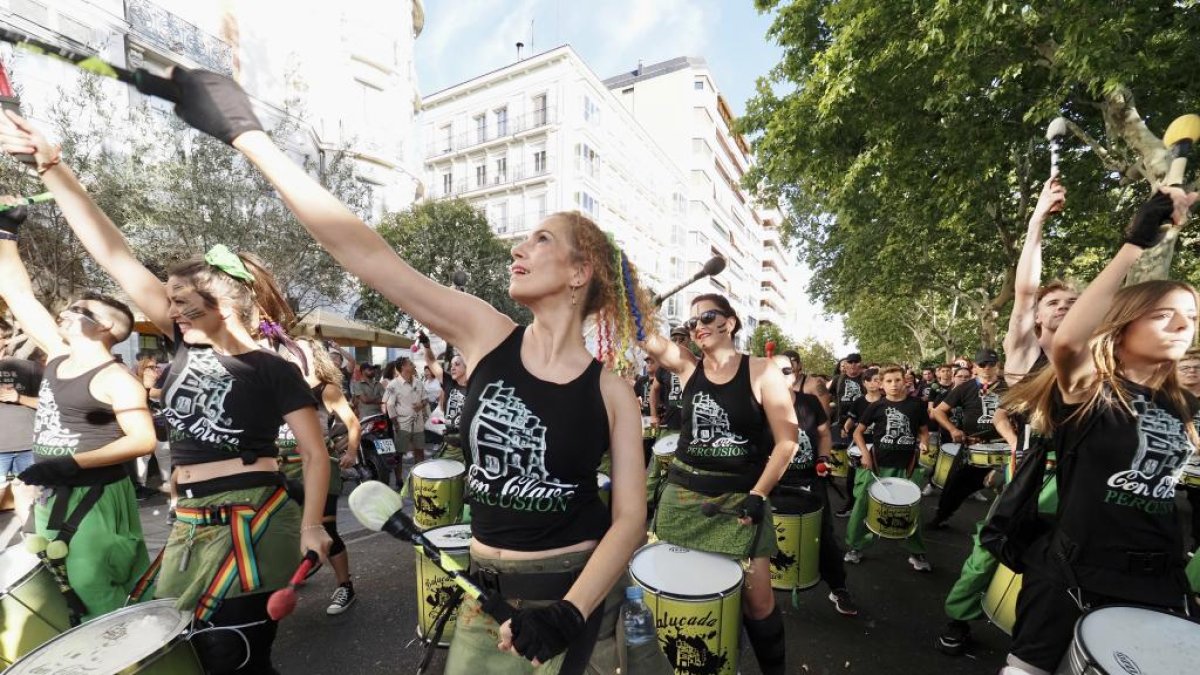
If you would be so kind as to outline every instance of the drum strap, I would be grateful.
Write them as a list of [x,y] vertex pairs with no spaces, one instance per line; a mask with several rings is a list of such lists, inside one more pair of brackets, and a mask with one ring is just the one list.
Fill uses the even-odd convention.
[[153,584],[157,577],[160,570],[165,550],[165,546],[159,552],[146,570],[138,580],[131,591],[128,599],[125,605],[139,603],[149,587]]
[[47,529],[57,531],[55,539],[68,544],[77,532],[82,521],[95,506],[103,495],[105,489],[104,485],[89,486],[73,511],[68,516],[67,511],[70,496],[73,488],[66,486],[58,486],[54,488],[54,501],[47,524]]

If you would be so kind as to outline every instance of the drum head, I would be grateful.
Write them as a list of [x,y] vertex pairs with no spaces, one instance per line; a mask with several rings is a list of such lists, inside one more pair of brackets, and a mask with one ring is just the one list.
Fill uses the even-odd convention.
[[1004,443],[980,443],[969,446],[970,450],[983,452],[1008,454],[1009,450],[1008,445]]
[[471,532],[470,524],[455,524],[433,528],[424,532],[425,537],[438,548],[447,550],[468,549],[470,544]]
[[741,566],[737,562],[721,556],[660,542],[642,548],[633,557],[630,567],[631,576],[642,585],[663,595],[681,598],[702,598],[725,594],[739,587],[743,577]]
[[957,456],[960,450],[961,445],[957,443],[943,443],[940,447],[940,452],[952,456]]
[[415,476],[426,479],[447,479],[456,477],[465,473],[465,468],[464,464],[455,460],[445,459],[433,459],[416,464],[410,472]]
[[11,588],[23,579],[39,565],[39,559],[22,545],[18,544],[5,549],[0,555],[0,595],[5,594]]
[[906,505],[919,502],[921,498],[921,492],[915,483],[906,479],[894,477],[886,477],[872,482],[869,488],[869,493],[871,497],[884,504],[899,505]]
[[652,447],[653,453],[659,456],[675,454],[680,435],[679,433],[673,433],[662,437],[656,441]]
[[1126,606],[1102,607],[1085,615],[1076,626],[1075,637],[1077,645],[1102,672],[1144,674],[1195,672],[1194,656],[1200,653],[1200,626],[1183,618],[1152,610]]
[[64,633],[27,655],[5,671],[6,675],[67,672],[116,673],[135,665],[152,656],[178,639],[191,622],[191,615],[175,608],[175,599],[162,599],[117,610]]
[[606,474],[601,472],[597,472],[597,486],[599,490],[608,492],[611,491],[612,479]]

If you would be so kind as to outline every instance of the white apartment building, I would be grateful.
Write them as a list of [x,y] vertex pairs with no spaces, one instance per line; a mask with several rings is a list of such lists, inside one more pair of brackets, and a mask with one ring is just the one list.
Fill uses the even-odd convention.
[[700,282],[682,292],[679,301],[685,309],[695,295],[708,292],[724,293],[745,321],[744,337],[765,319],[788,329],[791,323],[785,294],[793,268],[779,243],[778,228],[781,216],[775,211],[760,211],[740,182],[753,160],[746,139],[733,131],[733,116],[703,58],[680,57],[637,69],[605,80],[605,84],[674,162],[688,172],[688,207],[686,242],[682,251],[684,270],[695,270],[714,254],[724,255],[730,264],[721,275]]
[[[294,150],[305,154],[347,147],[356,159],[362,179],[372,185],[375,211],[403,209],[421,193],[420,158],[415,148],[414,118],[420,101],[413,62],[414,42],[424,26],[423,0],[357,0],[351,3],[330,3],[317,0],[290,0],[286,3],[217,0],[0,0],[0,22],[38,38],[95,54],[115,64],[163,73],[172,65],[206,69],[234,76],[255,100],[264,125],[283,114],[286,100],[299,101],[306,138]],[[18,51],[5,60],[22,95],[24,107],[35,115],[45,110],[59,86],[73,82],[78,72],[64,63]],[[140,101],[142,96],[131,87],[114,86],[118,101]]]
[[651,288],[662,291],[690,272],[679,253],[684,238],[687,177],[570,46],[561,46],[429,95],[423,98],[421,121],[425,160],[425,180],[432,198],[463,197],[483,210],[497,235],[508,238],[523,237],[551,212],[579,209],[615,237]]

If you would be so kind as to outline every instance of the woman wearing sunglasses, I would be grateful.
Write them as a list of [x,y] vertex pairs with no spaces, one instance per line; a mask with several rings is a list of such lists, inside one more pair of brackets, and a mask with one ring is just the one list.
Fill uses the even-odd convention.
[[[733,341],[742,324],[727,299],[719,294],[702,294],[693,300],[690,317],[684,324],[701,353],[700,357],[659,335],[645,340],[645,349],[684,383],[681,437],[657,509],[653,527],[661,541],[750,561],[742,596],[744,624],[763,674],[777,675],[785,672],[784,624],[771,589],[769,559],[777,550],[771,511],[766,498],[781,479],[797,449],[797,420],[787,382],[779,368],[767,358],[754,358],[738,352]],[[703,517],[701,506],[704,502],[718,506],[715,517]]]

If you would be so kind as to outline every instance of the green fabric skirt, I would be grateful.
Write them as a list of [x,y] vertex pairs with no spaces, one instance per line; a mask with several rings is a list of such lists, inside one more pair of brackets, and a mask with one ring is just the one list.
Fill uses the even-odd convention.
[[[69,545],[66,565],[68,580],[88,610],[85,621],[122,607],[139,576],[150,564],[140,521],[134,489],[128,478],[104,486],[104,491],[99,500],[83,519]],[[46,527],[56,498],[51,497],[46,504],[35,504],[34,513],[36,533],[53,540],[59,533]],[[68,518],[90,488],[78,487],[72,489],[68,499]]]
[[[191,525],[177,520],[169,534],[155,588],[154,598],[177,598],[177,608],[191,612],[210,586],[233,548],[233,528],[229,525]],[[274,591],[285,586],[300,561],[299,540],[301,509],[294,501],[288,499],[268,521],[253,549],[260,582],[255,588],[244,590],[240,578],[234,580],[224,598]],[[201,498],[180,498],[176,508],[181,509],[246,504],[259,508],[276,492],[276,487],[259,487],[227,491]]]
[[[744,493],[728,493],[710,497],[687,489],[667,481],[661,492],[651,529],[659,540],[696,550],[714,553],[737,559],[771,557],[778,551],[773,519],[769,502],[764,510],[764,517],[759,525],[741,525],[733,513],[739,511],[748,495]],[[693,469],[676,460],[672,463],[699,475],[720,476],[731,474]],[[701,511],[701,503],[714,503],[720,511],[711,517],[705,517]]]
[[[296,481],[303,485],[303,463],[297,453],[293,450],[281,450],[280,459],[280,469],[289,481]],[[343,481],[341,474],[341,469],[336,458],[330,455],[329,460],[330,464],[328,494],[333,495],[340,495],[342,491]]]

